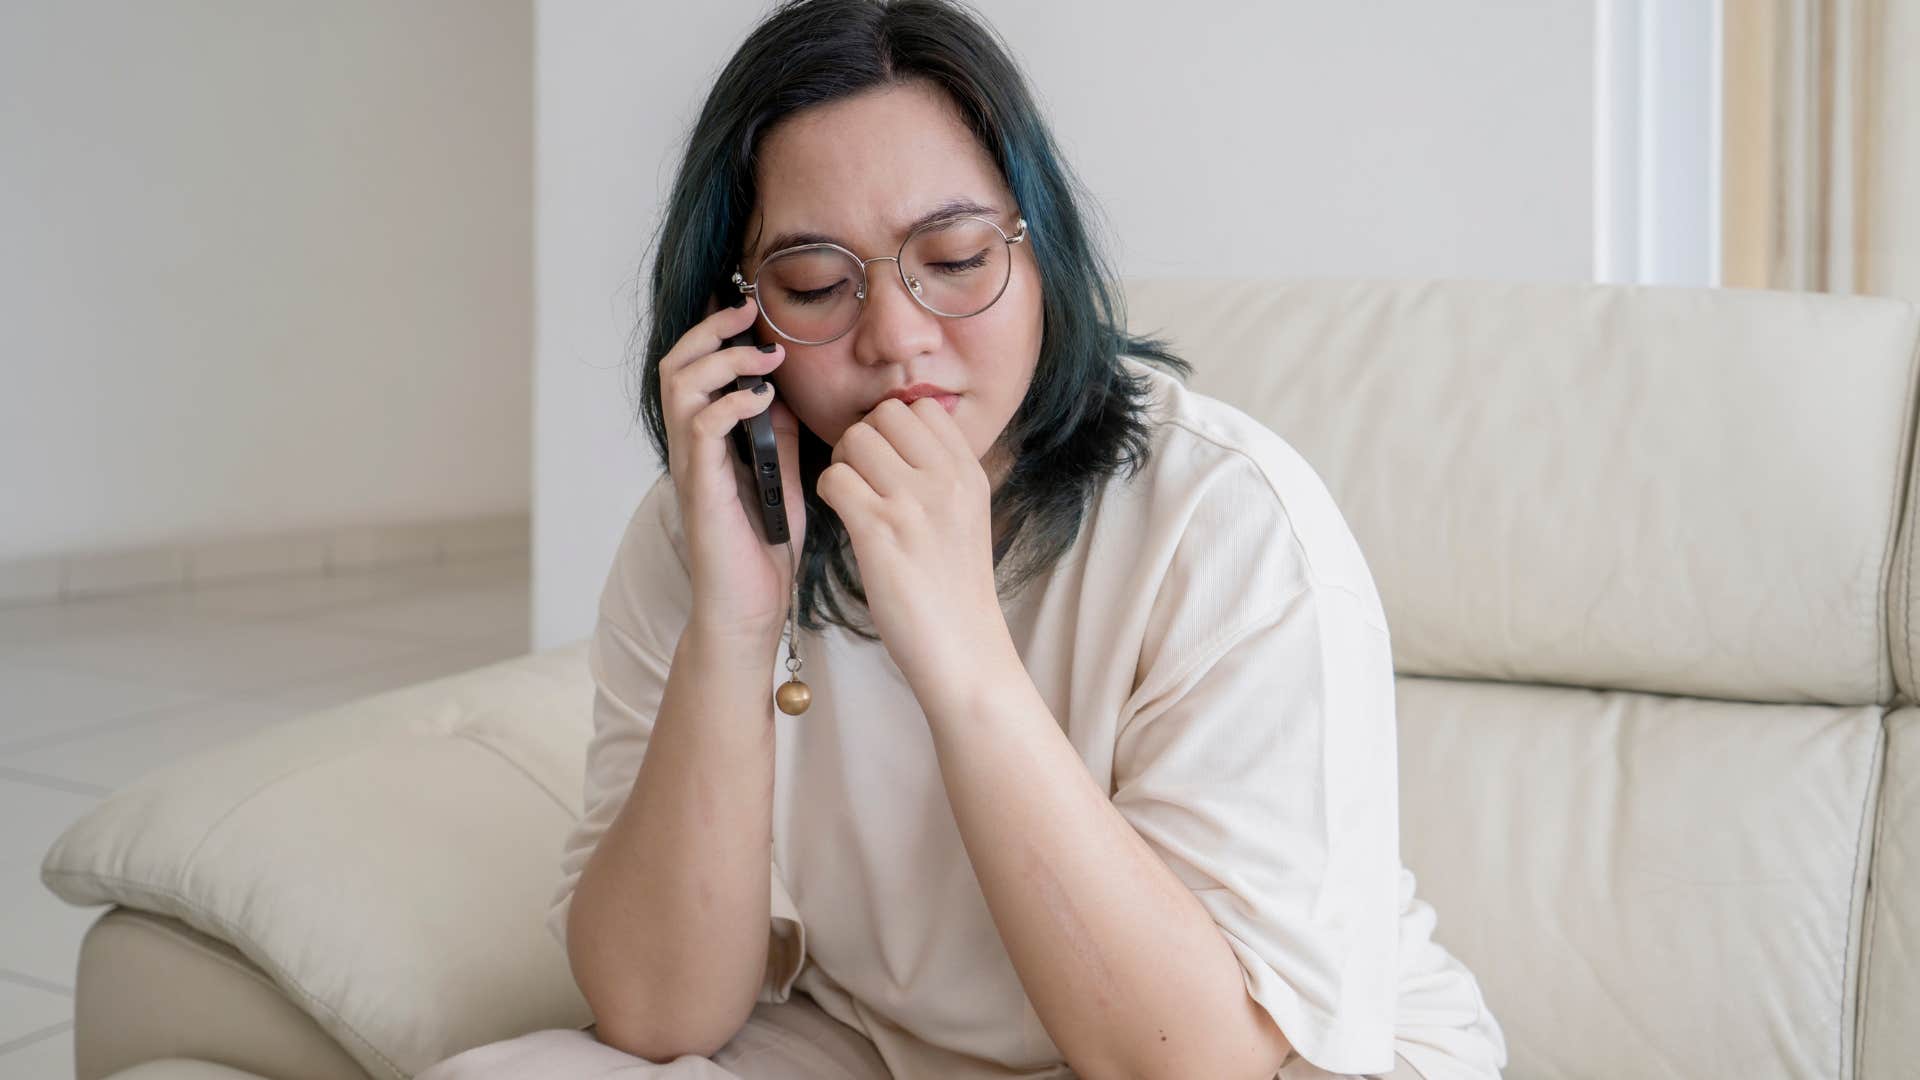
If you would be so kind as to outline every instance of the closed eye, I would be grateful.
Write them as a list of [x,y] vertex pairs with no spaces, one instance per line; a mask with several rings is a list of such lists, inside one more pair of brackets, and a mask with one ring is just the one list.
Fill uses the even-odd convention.
[[929,264],[930,267],[946,273],[960,273],[983,266],[989,257],[989,249],[982,249],[978,254],[966,260],[955,262],[937,262]]
[[801,305],[819,304],[829,301],[835,293],[844,289],[846,283],[844,279],[830,286],[809,290],[785,290],[788,299],[793,303]]

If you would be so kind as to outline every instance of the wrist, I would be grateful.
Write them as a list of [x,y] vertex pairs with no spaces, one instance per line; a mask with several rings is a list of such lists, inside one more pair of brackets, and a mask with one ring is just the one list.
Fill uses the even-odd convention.
[[928,662],[908,675],[908,680],[931,719],[936,712],[942,715],[974,715],[982,710],[999,707],[995,699],[1004,697],[1009,687],[1029,679],[1022,659],[1002,623],[999,632],[954,639],[967,643],[928,657]]
[[696,649],[707,659],[751,666],[756,672],[764,666],[771,678],[771,666],[781,640],[784,622],[715,625],[697,620],[689,620],[683,633],[682,644]]

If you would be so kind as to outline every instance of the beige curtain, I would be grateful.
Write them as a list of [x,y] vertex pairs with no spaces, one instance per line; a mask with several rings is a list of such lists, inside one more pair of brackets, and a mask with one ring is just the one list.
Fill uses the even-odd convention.
[[1920,178],[1920,0],[1723,0],[1724,71],[1722,280],[1728,286],[1893,295],[1920,302],[1920,211],[1913,206]]

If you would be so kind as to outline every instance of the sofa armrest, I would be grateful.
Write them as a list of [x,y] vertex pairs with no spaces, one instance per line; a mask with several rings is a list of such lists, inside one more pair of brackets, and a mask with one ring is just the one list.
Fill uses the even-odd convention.
[[173,1059],[213,1064],[277,1080],[371,1080],[367,1071],[264,972],[231,945],[164,915],[114,905],[88,929],[80,948],[72,1034],[74,1069],[68,1080],[105,1080],[146,1064]]
[[261,969],[374,1077],[405,1078],[465,1048],[540,1028],[586,1025],[593,1019],[560,947],[544,926],[566,833],[580,814],[581,780],[593,720],[583,641],[320,711],[176,762],[119,791],[69,827],[44,857],[42,881],[73,905],[117,904],[167,915],[230,944]]

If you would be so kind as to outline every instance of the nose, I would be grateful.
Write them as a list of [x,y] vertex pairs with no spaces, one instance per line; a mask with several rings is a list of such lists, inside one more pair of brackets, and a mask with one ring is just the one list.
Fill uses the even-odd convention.
[[940,318],[920,305],[909,292],[894,257],[880,257],[868,262],[865,308],[855,329],[854,355],[862,364],[875,365],[902,361],[937,350],[943,332]]

